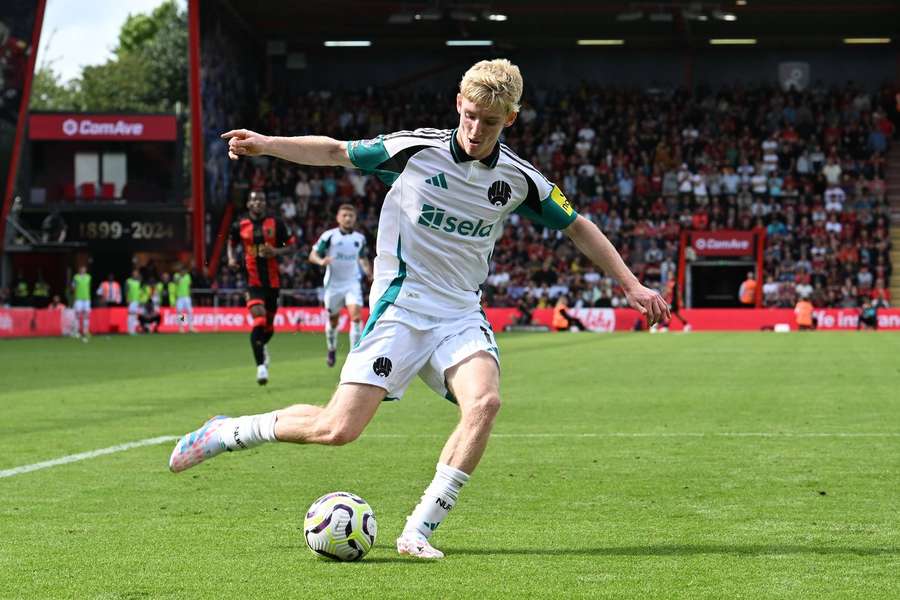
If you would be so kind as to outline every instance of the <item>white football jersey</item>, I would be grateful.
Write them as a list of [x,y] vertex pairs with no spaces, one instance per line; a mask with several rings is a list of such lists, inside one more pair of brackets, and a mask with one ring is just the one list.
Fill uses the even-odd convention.
[[426,128],[380,136],[371,140],[351,141],[347,147],[352,163],[365,172],[375,174],[390,187],[380,215],[370,304],[376,319],[391,304],[433,316],[455,318],[478,310],[480,306],[480,286],[487,278],[490,258],[507,216],[513,212],[554,229],[565,229],[578,217],[561,191],[530,164],[498,142],[490,155],[480,161],[468,156],[456,141],[455,131]]
[[360,282],[363,273],[358,259],[365,257],[366,239],[363,234],[355,231],[345,233],[338,227],[325,231],[319,238],[315,246],[316,253],[321,257],[331,256],[333,260],[326,268],[324,283],[325,288],[337,288]]

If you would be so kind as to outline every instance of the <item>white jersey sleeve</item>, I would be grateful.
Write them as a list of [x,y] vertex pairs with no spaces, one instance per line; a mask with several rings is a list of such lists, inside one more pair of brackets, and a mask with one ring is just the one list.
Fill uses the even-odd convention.
[[331,242],[331,237],[334,233],[334,229],[329,229],[322,233],[314,246],[316,252],[321,258],[327,257]]
[[445,146],[449,138],[447,130],[441,130],[429,128],[421,128],[411,131],[400,131],[370,139],[353,141],[348,142],[348,154],[352,163],[363,172],[376,175],[388,186],[392,186],[403,171],[411,157],[424,148]]

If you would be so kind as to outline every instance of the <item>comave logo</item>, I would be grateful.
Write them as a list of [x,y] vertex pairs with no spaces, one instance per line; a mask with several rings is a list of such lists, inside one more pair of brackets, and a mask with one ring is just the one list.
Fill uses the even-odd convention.
[[485,223],[480,218],[477,223],[447,214],[445,209],[427,204],[423,204],[417,223],[431,229],[457,234],[467,237],[490,237],[494,223]]

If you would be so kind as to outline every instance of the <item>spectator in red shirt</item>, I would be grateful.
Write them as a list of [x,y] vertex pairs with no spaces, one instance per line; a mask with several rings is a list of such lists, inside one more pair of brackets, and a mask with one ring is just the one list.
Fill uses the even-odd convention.
[[700,208],[692,215],[691,222],[693,229],[698,230],[703,230],[707,229],[709,222],[709,218],[705,208]]

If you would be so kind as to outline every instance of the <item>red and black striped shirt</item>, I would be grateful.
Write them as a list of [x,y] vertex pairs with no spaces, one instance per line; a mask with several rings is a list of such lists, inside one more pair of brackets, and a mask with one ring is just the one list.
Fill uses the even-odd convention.
[[253,219],[248,216],[238,220],[233,224],[230,239],[232,245],[241,245],[243,249],[249,287],[280,288],[281,284],[278,268],[278,262],[276,257],[266,258],[259,256],[259,248],[267,244],[275,248],[281,248],[294,243],[294,239],[282,221],[270,216],[266,216],[260,219]]

